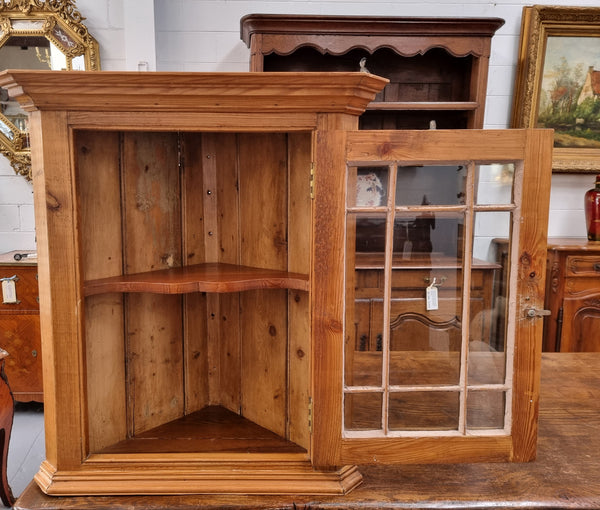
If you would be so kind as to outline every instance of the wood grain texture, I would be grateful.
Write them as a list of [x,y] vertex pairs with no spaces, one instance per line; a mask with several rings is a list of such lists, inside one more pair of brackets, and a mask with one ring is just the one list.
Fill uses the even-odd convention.
[[[286,269],[288,264],[288,246],[287,242],[288,220],[288,194],[287,147],[286,134],[243,134],[239,136],[240,194],[240,262],[245,265],[260,266],[276,269]],[[283,290],[258,291],[243,293],[240,297],[240,309],[242,357],[242,414],[260,425],[285,436],[287,423],[287,349],[288,337],[287,291]]]
[[15,70],[3,72],[0,76],[0,86],[8,89],[10,94],[28,111],[34,109],[81,111],[117,111],[127,108],[137,111],[237,113],[241,111],[266,112],[304,112],[308,111],[362,113],[368,103],[388,80],[384,78],[364,73],[339,73],[337,79],[329,73],[154,73],[147,75],[135,72],[113,72],[91,73],[72,71],[33,71]]
[[[122,171],[124,273],[129,274],[181,266],[181,201],[177,136],[172,133],[126,133],[123,137],[123,146],[121,159]],[[143,294],[131,293],[126,298],[126,362],[129,434],[136,433],[181,416],[183,412],[183,352],[181,295]]]
[[108,507],[118,510],[142,509],[157,510],[166,508],[188,510],[198,508],[215,509],[260,509],[377,510],[382,508],[397,509],[510,509],[514,508],[593,509],[600,507],[600,482],[596,474],[600,471],[600,458],[592,453],[600,450],[600,438],[596,432],[600,426],[600,353],[543,353],[542,358],[538,453],[536,461],[525,463],[500,463],[382,466],[360,466],[365,478],[362,485],[345,496],[276,496],[220,495],[95,497],[52,497],[44,495],[35,484],[30,485],[17,501],[15,508],[19,510],[61,510],[82,508],[98,510]]
[[308,287],[308,275],[283,271],[263,269],[255,267],[218,263],[207,263],[168,269],[133,274],[90,281],[84,283],[84,292],[87,296],[98,294],[114,292],[142,292],[162,294],[182,294],[196,292],[227,293],[261,289],[276,289],[287,288],[306,291]]
[[534,460],[536,454],[537,422],[539,407],[540,363],[542,347],[543,321],[541,317],[530,318],[526,316],[526,308],[543,309],[545,291],[547,227],[550,194],[553,134],[551,130],[527,130],[527,147],[521,184],[522,188],[514,190],[516,194],[520,194],[520,211],[515,213],[513,236],[518,237],[518,245],[514,242],[513,253],[516,248],[519,253],[513,255],[517,260],[511,260],[511,274],[516,277],[517,305],[514,313],[515,329],[512,418],[513,460],[518,461]]
[[32,152],[32,167],[34,182],[34,202],[38,255],[38,265],[40,300],[40,320],[43,356],[43,371],[46,448],[46,459],[54,465],[58,464],[68,469],[80,464],[83,457],[85,426],[80,416],[73,412],[75,406],[83,406],[82,390],[84,377],[80,307],[80,254],[76,235],[79,225],[73,193],[75,176],[69,145],[70,135],[66,122],[66,112],[35,112],[30,117]]
[[[81,226],[82,277],[86,279],[107,277],[121,274],[123,269],[120,166],[119,161],[120,147],[120,135],[116,132],[104,132],[100,137],[88,131],[80,131],[75,138],[78,198]],[[106,294],[85,299],[84,318],[86,373],[86,392],[89,421],[87,437],[89,451],[94,451],[114,442],[126,434],[125,353],[123,296],[119,294]]]

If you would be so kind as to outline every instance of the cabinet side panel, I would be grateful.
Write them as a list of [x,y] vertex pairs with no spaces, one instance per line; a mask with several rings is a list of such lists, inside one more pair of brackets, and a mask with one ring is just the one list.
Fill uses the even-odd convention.
[[[287,154],[285,134],[250,134],[239,136],[241,264],[245,265],[276,269],[287,269]],[[282,436],[286,434],[287,386],[286,376],[287,360],[287,290],[247,291],[240,294],[241,309],[242,349],[242,408],[244,416]]]
[[[120,275],[122,271],[122,234],[120,180],[120,146],[118,133],[81,131],[76,135],[76,158],[81,229],[82,276],[84,280]],[[123,296],[119,294],[106,294],[85,298],[84,329],[87,380],[88,448],[92,452],[126,437],[126,415],[123,310]]]
[[[288,329],[289,349],[288,419],[289,423],[289,439],[308,450],[310,444],[308,408],[310,383],[310,330],[309,293],[300,291],[289,291],[289,325]],[[311,147],[312,134],[308,133],[288,134],[289,195],[288,200],[289,219],[288,228],[288,267],[290,271],[308,274],[310,270],[310,236],[311,214],[310,184],[311,162],[312,158]]]
[[[182,138],[183,159],[182,192],[183,265],[199,264],[206,261],[204,228],[205,221],[204,208],[203,150],[202,135],[195,133],[186,133]],[[184,361],[185,411],[189,413],[201,409],[209,403],[208,365],[207,350],[207,296],[203,293],[192,293],[184,295]]]
[[71,138],[67,125],[66,112],[30,112],[33,181],[38,258],[40,309],[43,361],[44,413],[46,446],[45,450],[48,463],[59,469],[71,469],[80,465],[83,454],[82,445],[85,433],[83,429],[82,386],[84,369],[81,348],[81,338],[79,248],[74,232],[74,225],[78,226],[75,201],[73,196],[74,176],[73,160],[70,153]]
[[[126,274],[181,266],[181,219],[178,145],[176,133],[126,133],[124,137],[122,161],[123,170],[122,191],[124,202],[124,261]],[[127,372],[127,390],[130,433],[136,433],[177,418],[183,415],[183,386],[182,297],[176,295],[130,294],[126,298]]]

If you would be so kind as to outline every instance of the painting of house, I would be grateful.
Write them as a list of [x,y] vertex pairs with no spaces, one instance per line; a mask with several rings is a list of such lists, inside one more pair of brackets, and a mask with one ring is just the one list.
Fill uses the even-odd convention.
[[579,105],[587,98],[600,99],[600,70],[595,70],[593,66],[589,66],[587,74],[582,88],[578,98],[577,103]]

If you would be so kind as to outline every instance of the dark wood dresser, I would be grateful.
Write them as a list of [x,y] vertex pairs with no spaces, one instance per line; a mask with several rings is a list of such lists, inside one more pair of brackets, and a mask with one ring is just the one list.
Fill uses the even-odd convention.
[[600,242],[591,242],[584,238],[548,238],[548,254],[545,308],[552,313],[545,318],[544,339],[544,350],[562,352],[600,352]]
[[0,278],[3,284],[2,302],[0,302],[0,346],[11,354],[6,359],[5,371],[16,401],[43,401],[41,347],[38,294],[37,265],[36,259],[30,256],[15,260],[15,254],[31,254],[27,251],[14,251],[0,254]]

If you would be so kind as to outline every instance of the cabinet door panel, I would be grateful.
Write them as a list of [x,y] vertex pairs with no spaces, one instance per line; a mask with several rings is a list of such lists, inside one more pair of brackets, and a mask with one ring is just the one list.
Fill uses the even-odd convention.
[[600,294],[592,295],[588,294],[586,297],[570,298],[563,299],[563,317],[569,318],[563,324],[560,347],[560,352],[600,352]]
[[[321,230],[332,239],[343,239],[345,279],[329,266],[316,265],[314,277],[321,290],[314,303],[315,322],[327,320],[327,339],[315,333],[316,385],[314,404],[314,463],[335,459],[336,463],[441,462],[480,460],[530,460],[535,454],[542,323],[539,317],[527,318],[527,308],[543,308],[546,232],[552,135],[546,130],[467,131],[433,130],[428,131],[362,131],[345,134],[346,182],[338,178],[338,156],[317,154],[315,177],[316,200],[327,202],[329,215],[315,234],[315,243],[323,242]],[[509,245],[506,267],[501,267],[489,246],[498,232],[507,234]],[[346,309],[332,309],[330,300],[345,294]],[[509,183],[498,191],[493,172]],[[501,296],[499,274],[509,275]],[[346,211],[343,218],[334,217],[333,211]]]

